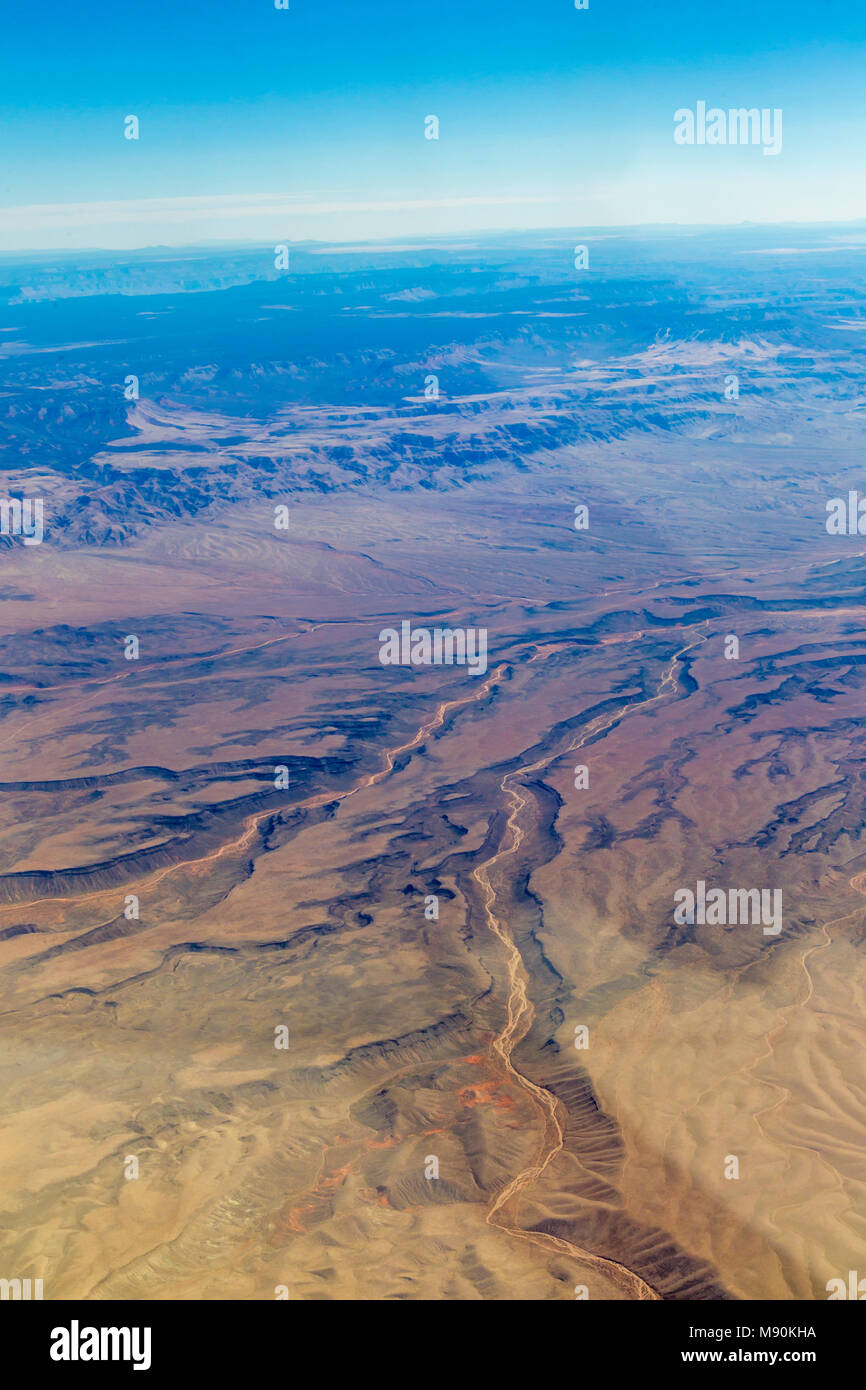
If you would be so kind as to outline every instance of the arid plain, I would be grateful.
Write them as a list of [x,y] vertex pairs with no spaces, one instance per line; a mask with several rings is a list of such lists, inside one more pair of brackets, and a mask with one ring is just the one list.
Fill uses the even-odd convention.
[[[805,369],[800,348],[782,349],[768,309],[766,332],[665,332],[665,299],[655,291],[656,325],[608,358],[511,362],[490,340],[437,350],[443,400],[425,401],[423,361],[397,407],[300,402],[277,416],[203,409],[169,384],[131,404],[89,452],[89,484],[32,458],[5,473],[10,495],[42,476],[49,524],[44,544],[3,548],[0,665],[0,1170],[2,1270],[44,1280],[45,1298],[199,1299],[575,1299],[815,1299],[857,1264],[866,1218],[864,721],[863,538],[827,535],[824,499],[858,485],[861,394],[842,334]],[[382,666],[379,631],[401,623],[487,629],[488,669]],[[675,922],[674,894],[699,882],[782,890],[783,929]],[[235,480],[223,495],[161,511],[116,489],[143,467],[165,475],[165,499],[198,488],[203,462]],[[451,452],[432,486],[414,463],[407,413],[425,459]],[[448,373],[481,364],[488,379],[449,391]],[[289,530],[274,529],[274,505],[289,505]],[[729,372],[742,374],[739,398],[724,396]],[[357,459],[378,461],[359,487]]]

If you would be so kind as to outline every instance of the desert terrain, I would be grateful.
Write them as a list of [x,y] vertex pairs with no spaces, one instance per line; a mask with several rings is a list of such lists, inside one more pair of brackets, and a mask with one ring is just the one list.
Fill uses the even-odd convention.
[[[10,281],[4,306],[6,383],[0,397],[5,495],[45,497],[44,543],[2,537],[0,676],[0,1234],[3,1269],[41,1279],[50,1299],[814,1300],[857,1263],[866,1221],[864,717],[864,537],[827,534],[825,501],[862,483],[862,303],[833,257],[796,257],[749,243],[600,243],[585,281],[553,240],[449,253],[315,261],[290,283],[249,275],[187,294],[161,272],[153,288],[73,285],[68,296]],[[486,630],[487,667],[382,665],[379,633],[401,625]],[[674,920],[675,893],[700,883],[781,891],[782,926]],[[128,372],[141,380],[138,399],[122,394]]]

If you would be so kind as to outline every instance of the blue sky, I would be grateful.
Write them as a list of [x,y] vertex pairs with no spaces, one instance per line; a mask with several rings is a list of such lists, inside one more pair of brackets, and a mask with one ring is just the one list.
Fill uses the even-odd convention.
[[[273,0],[147,0],[128,6],[119,0],[6,7],[0,63],[0,249],[179,244],[215,239],[344,240],[451,234],[487,228],[584,227],[666,222],[841,220],[866,216],[866,14],[855,0],[733,0],[715,5],[669,0],[592,0],[583,12],[570,0],[291,0],[288,12],[274,9]],[[673,144],[674,111],[703,101],[721,107],[782,108],[783,148],[775,158],[752,146],[684,147]],[[140,140],[125,140],[122,122],[129,113],[140,117]],[[440,120],[439,141],[424,140],[424,118],[434,113]]]

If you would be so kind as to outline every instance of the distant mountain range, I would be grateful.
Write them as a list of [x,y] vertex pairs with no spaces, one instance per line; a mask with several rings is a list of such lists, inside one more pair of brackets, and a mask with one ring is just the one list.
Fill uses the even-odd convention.
[[[449,490],[567,462],[595,443],[664,436],[735,441],[747,417],[750,445],[784,436],[820,439],[827,409],[834,411],[838,439],[855,438],[860,425],[866,232],[850,226],[587,232],[579,241],[558,233],[371,248],[292,247],[289,272],[275,270],[273,248],[154,250],[126,258],[115,255],[0,260],[0,352],[5,370],[0,405],[0,460],[10,496],[29,486],[24,471],[34,469],[46,498],[51,538],[60,545],[118,545],[160,519],[192,517],[243,498],[268,499],[363,486]],[[588,269],[575,269],[575,244],[587,247]]]

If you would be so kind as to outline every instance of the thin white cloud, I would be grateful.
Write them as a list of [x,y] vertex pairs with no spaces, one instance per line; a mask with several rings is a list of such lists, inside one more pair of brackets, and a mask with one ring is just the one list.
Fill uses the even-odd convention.
[[561,201],[551,196],[503,196],[482,195],[450,198],[361,201],[299,201],[297,195],[275,194],[225,195],[160,198],[60,204],[38,204],[0,209],[0,228],[5,233],[21,227],[37,228],[78,227],[129,224],[147,225],[196,221],[232,220],[241,217],[291,217],[352,213],[404,212],[429,209],[546,204]]

